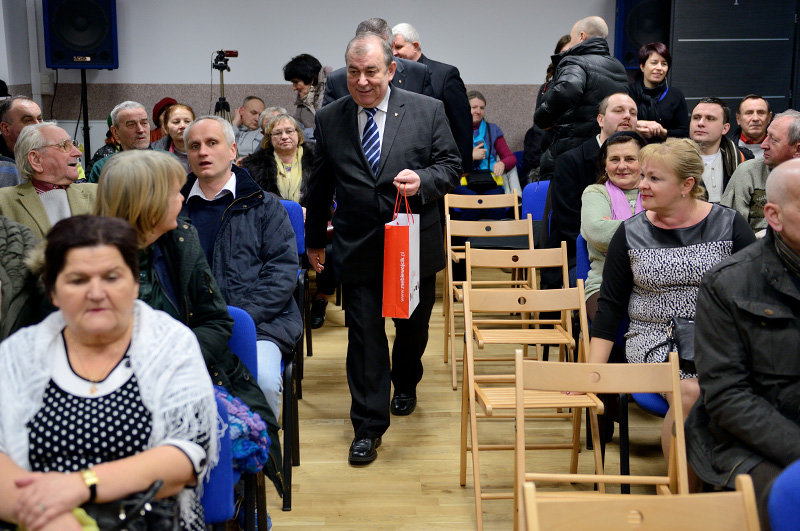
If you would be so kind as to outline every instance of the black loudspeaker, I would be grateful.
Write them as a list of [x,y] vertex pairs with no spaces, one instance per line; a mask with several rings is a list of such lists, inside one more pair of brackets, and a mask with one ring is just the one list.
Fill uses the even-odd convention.
[[53,69],[115,69],[119,68],[115,0],[43,0],[44,37],[47,67]]
[[614,55],[629,70],[639,70],[638,52],[642,45],[654,42],[660,42],[668,44],[670,35],[671,0],[617,0],[616,5],[615,38]]

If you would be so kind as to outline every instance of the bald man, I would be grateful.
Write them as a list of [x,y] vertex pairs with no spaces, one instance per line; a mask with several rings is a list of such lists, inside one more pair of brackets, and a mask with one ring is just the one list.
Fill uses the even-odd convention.
[[542,103],[535,112],[534,121],[538,127],[551,131],[552,141],[549,148],[541,157],[540,175],[547,177],[553,173],[557,156],[577,146],[599,133],[596,118],[600,101],[608,95],[618,92],[625,92],[628,81],[625,69],[621,63],[611,55],[607,41],[608,27],[602,18],[593,16],[582,19],[575,23],[570,33],[571,40],[564,51],[551,57],[556,70],[553,78],[542,95]]
[[753,480],[762,519],[772,481],[783,469],[800,457],[800,354],[797,349],[800,336],[800,159],[790,159],[774,168],[767,179],[764,214],[768,227],[765,237],[722,262],[705,275],[698,296],[695,334],[696,364],[702,396],[686,421],[686,433],[689,462],[701,480],[716,486],[733,488],[736,474],[750,474]]

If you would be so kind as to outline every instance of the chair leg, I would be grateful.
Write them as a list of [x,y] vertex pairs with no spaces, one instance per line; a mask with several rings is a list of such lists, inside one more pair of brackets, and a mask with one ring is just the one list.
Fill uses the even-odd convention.
[[243,474],[244,480],[244,531],[256,531],[256,483],[255,474],[248,474]]
[[268,529],[267,520],[267,514],[266,491],[264,477],[264,473],[260,472],[255,475],[256,485],[256,495],[257,527],[258,531],[265,531]]
[[[595,410],[587,410],[587,415],[591,420],[592,435],[594,451],[593,450],[595,469],[595,473],[600,475],[604,474],[603,456],[601,450],[600,432],[598,424],[598,417]],[[605,483],[598,483],[598,489],[600,493],[605,493]]]
[[452,300],[452,290],[449,295],[451,298],[449,309],[448,322],[449,342],[450,352],[450,358],[452,378],[452,384],[453,390],[456,390],[458,385],[457,380],[457,363],[455,351],[455,305],[455,301]]
[[[628,394],[620,394],[619,399],[620,407],[619,405],[620,455],[620,473],[623,475],[630,475],[629,454],[630,456],[629,443],[628,414]],[[630,484],[621,484],[621,493],[626,494],[630,494]]]
[[284,371],[283,417],[283,457],[282,470],[284,486],[283,503],[282,509],[285,511],[291,510],[292,478],[292,450],[295,438],[293,412],[294,393],[292,388],[293,384],[293,362],[286,364]]
[[302,399],[302,384],[304,360],[302,349],[302,337],[295,349],[294,356],[294,376],[296,387],[295,394],[296,400]]
[[[448,326],[443,326],[443,351],[444,363],[448,363],[449,359],[448,353],[449,343],[449,330]],[[445,321],[448,322],[449,309],[448,298],[449,294],[444,287],[443,289],[445,290],[443,294],[443,316],[445,317]],[[448,284],[447,283],[445,278],[444,285]]]
[[466,373],[462,382],[462,396],[461,419],[460,474],[460,484],[463,488],[466,484],[466,467],[467,445],[467,434],[469,422],[468,399],[466,376]]
[[472,447],[473,481],[476,515],[476,527],[477,531],[483,531],[482,506],[482,499],[480,482],[479,447],[477,425],[477,420],[476,405],[473,397],[469,397],[469,404],[470,436]]
[[581,424],[582,408],[577,407],[573,408],[573,418],[572,427],[573,431],[572,436],[572,448],[570,464],[570,474],[577,474],[578,456],[581,445],[580,434],[581,436]]
[[[311,357],[313,356],[312,338],[312,332],[310,314],[310,288],[309,284],[308,273],[306,273],[304,288],[304,312],[303,319],[305,331],[306,352],[306,356]],[[303,376],[301,373],[301,380]]]

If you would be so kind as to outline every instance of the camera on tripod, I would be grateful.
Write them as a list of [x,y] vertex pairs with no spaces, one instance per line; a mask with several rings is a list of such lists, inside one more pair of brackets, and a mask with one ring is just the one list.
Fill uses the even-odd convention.
[[230,122],[230,106],[224,95],[224,71],[231,72],[228,63],[229,58],[239,56],[238,50],[218,50],[215,55],[212,61],[212,69],[218,70],[220,74],[220,96],[215,105],[214,114],[223,117]]
[[212,61],[212,68],[222,71],[231,71],[228,62],[229,58],[234,57],[238,57],[238,50],[217,50],[216,55]]

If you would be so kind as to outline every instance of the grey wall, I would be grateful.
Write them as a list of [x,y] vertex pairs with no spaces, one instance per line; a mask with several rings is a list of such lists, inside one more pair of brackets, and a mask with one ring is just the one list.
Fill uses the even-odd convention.
[[[120,69],[112,71],[87,71],[90,88],[90,118],[101,121],[115,103],[131,97],[150,107],[165,94],[193,104],[198,112],[207,112],[209,103],[218,97],[219,73],[210,71],[211,54],[218,49],[238,49],[241,57],[230,60],[231,72],[225,75],[228,100],[237,107],[240,98],[250,92],[267,97],[270,103],[285,104],[293,101],[289,86],[283,79],[281,68],[296,53],[309,52],[326,65],[343,66],[343,51],[358,22],[370,16],[381,16],[391,23],[410,22],[420,33],[424,52],[430,57],[458,66],[467,85],[479,85],[488,91],[490,118],[504,128],[512,149],[521,149],[521,138],[531,121],[535,93],[544,76],[555,41],[579,18],[596,14],[604,17],[612,27],[609,42],[613,43],[614,0],[568,0],[559,2],[539,0],[409,0],[383,4],[374,10],[355,0],[307,0],[301,3],[254,0],[117,0],[117,14]],[[31,76],[27,27],[27,3],[36,7],[39,72],[53,74],[45,66],[40,0],[2,0],[0,6],[3,22],[0,26],[0,77],[19,91],[30,90]],[[79,71],[61,70],[54,112],[55,118],[76,119]],[[50,97],[44,96],[44,105],[49,108]]]

